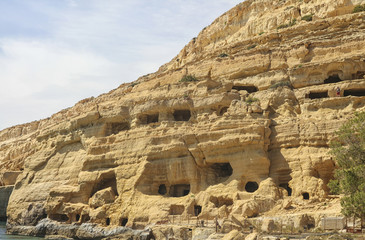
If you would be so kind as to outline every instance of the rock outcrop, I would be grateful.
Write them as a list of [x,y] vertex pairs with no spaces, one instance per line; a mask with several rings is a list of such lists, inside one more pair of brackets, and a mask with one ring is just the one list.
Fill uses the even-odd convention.
[[285,215],[296,209],[306,209],[305,205],[328,201],[327,183],[332,178],[335,164],[328,151],[335,132],[354,112],[365,110],[365,12],[352,13],[355,4],[364,4],[365,0],[247,0],[218,18],[195,38],[170,62],[164,65],[155,73],[144,76],[130,84],[123,84],[118,88],[98,97],[82,100],[73,107],[54,114],[50,118],[6,129],[0,132],[0,168],[3,173],[10,171],[23,171],[18,177],[7,209],[9,233],[16,232],[20,226],[34,226],[45,217],[63,223],[90,223],[105,226],[125,226],[136,229],[142,229],[149,224],[169,223],[171,215],[179,215],[185,219],[196,218],[208,220],[230,218],[238,226],[241,218],[258,216],[276,209]]

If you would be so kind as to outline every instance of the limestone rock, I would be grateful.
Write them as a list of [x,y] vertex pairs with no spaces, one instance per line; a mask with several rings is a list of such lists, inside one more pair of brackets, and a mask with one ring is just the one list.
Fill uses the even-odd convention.
[[[332,177],[335,164],[329,153],[329,145],[339,127],[356,112],[365,110],[365,29],[364,13],[351,13],[356,4],[365,4],[365,0],[313,1],[247,0],[222,15],[183,48],[174,59],[159,68],[157,72],[141,77],[133,83],[126,83],[111,91],[98,97],[85,99],[45,119],[0,130],[0,185],[13,184],[15,177],[7,177],[9,172],[21,172],[17,177],[7,210],[9,232],[37,235],[47,230],[51,235],[100,237],[109,235],[93,233],[93,228],[114,227],[120,229],[109,233],[118,235],[125,227],[140,230],[152,224],[162,224],[161,228],[155,228],[156,237],[166,234],[182,237],[189,236],[189,228],[183,229],[167,225],[176,220],[187,223],[218,219],[226,232],[230,226],[239,231],[244,227],[240,223],[245,217],[278,216],[287,224],[295,218],[295,227],[318,225],[321,213],[339,214],[339,199],[330,197],[327,184]],[[193,75],[199,80],[190,82],[179,81],[186,75]],[[301,17],[312,14],[312,21],[308,22]],[[48,218],[62,225],[44,223]]]

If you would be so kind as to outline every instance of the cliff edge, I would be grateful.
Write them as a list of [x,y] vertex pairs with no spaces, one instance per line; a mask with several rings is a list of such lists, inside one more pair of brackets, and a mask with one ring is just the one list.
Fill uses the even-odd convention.
[[[154,73],[142,77],[98,97],[82,100],[73,107],[59,112],[46,119],[6,129],[0,132],[0,166],[2,185],[7,185],[3,175],[10,171],[21,171],[16,181],[7,210],[9,233],[40,235],[49,234],[33,228],[46,218],[64,224],[97,224],[101,226],[124,226],[137,229],[169,223],[178,214],[180,221],[224,219],[238,228],[248,219],[259,216],[281,216],[285,219],[300,217],[298,228],[319,226],[322,215],[340,215],[338,196],[329,196],[328,182],[333,176],[335,164],[328,151],[335,132],[355,111],[365,111],[365,12],[353,13],[354,5],[365,4],[365,0],[248,0],[238,5],[217,19],[186,45],[177,56]],[[67,233],[70,237],[83,235],[75,231]]]

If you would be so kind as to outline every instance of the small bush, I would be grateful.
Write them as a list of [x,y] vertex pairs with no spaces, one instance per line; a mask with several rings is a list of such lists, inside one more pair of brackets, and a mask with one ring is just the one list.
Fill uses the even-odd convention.
[[139,84],[139,82],[132,82],[131,85],[133,87]]
[[251,44],[248,48],[247,46],[247,50],[249,50],[254,48],[258,45],[254,44],[252,46]]
[[180,81],[181,82],[195,82],[199,80],[195,77],[196,76],[191,75],[186,75],[182,77]]
[[297,20],[295,19],[292,20],[292,21],[287,24],[282,24],[277,27],[278,30],[281,29],[290,27],[295,25]]
[[259,101],[259,99],[255,98],[254,98],[250,96],[251,97],[246,98],[245,101],[246,103],[250,105],[255,102]]
[[228,57],[228,54],[224,53],[221,53],[218,57],[222,58],[227,57]]
[[365,11],[365,4],[363,5],[356,5],[353,10],[353,13],[356,13]]
[[264,34],[266,32],[260,32],[259,34],[260,36]]
[[310,15],[306,15],[301,18],[301,20],[309,22],[312,21],[313,17],[313,14],[308,14]]
[[288,81],[282,81],[277,83],[276,83],[270,86],[270,89],[275,89],[279,87],[283,87],[285,86],[291,88],[292,88],[292,86],[290,82]]

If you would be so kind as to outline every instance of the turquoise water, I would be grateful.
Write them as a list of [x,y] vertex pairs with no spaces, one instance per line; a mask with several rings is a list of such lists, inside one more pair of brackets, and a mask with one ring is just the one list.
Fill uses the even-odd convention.
[[39,240],[43,238],[30,237],[24,236],[10,235],[6,235],[6,223],[4,222],[0,222],[0,240],[9,240],[13,239],[26,240]]

